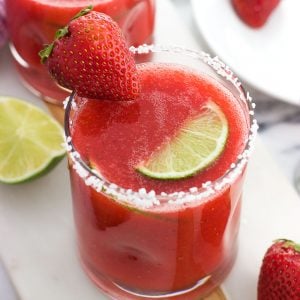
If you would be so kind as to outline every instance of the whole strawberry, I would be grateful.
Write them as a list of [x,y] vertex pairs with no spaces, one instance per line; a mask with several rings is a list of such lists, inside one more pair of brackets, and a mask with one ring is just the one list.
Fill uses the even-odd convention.
[[281,0],[232,0],[233,7],[239,16],[245,23],[254,28],[258,28],[263,26],[267,21],[269,17],[273,11],[277,6]]
[[117,100],[132,100],[138,95],[139,87],[136,68],[133,56],[129,50],[120,28],[109,16],[95,11],[91,11],[92,7],[89,6],[74,17],[67,26],[57,32],[55,41],[39,53],[41,57],[42,62],[46,64],[50,73],[58,83],[60,85],[68,89],[76,91],[79,96],[91,98]]
[[258,284],[258,300],[300,300],[300,245],[296,244],[292,241],[288,240],[277,240],[267,251],[264,257],[260,272]]

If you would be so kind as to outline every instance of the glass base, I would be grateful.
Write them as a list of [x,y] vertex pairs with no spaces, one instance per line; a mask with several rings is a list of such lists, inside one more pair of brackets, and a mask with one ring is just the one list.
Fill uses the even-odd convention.
[[64,115],[63,102],[66,97],[70,95],[70,91],[64,90],[55,84],[48,73],[46,69],[32,68],[21,58],[15,49],[11,44],[10,49],[14,59],[14,63],[16,68],[18,72],[22,83],[30,92],[38,97],[45,102],[46,105],[50,112],[59,123],[63,125],[64,119]]
[[54,104],[59,106],[63,106],[63,102],[68,95],[70,95],[70,91],[64,89],[56,84],[48,72],[47,67],[41,64],[37,65],[30,65],[21,57],[12,44],[10,44],[9,47],[14,60],[15,66],[18,72],[25,87],[32,93],[40,98],[45,102]]
[[62,125],[64,124],[64,109],[61,101],[59,103],[53,99],[51,99],[42,95],[37,91],[35,90],[30,86],[23,80],[22,81],[23,85],[31,92],[45,102],[46,105],[49,111],[56,120]]
[[[145,292],[131,289],[119,283],[114,282],[106,277],[102,274],[94,270],[91,265],[82,260],[81,261],[84,270],[88,276],[105,295],[114,300],[145,300],[149,299],[172,300],[199,300],[211,294],[225,279],[233,267],[236,257],[236,253],[232,254],[229,259],[213,273],[198,280],[198,282],[191,287],[184,290],[163,293],[153,292]],[[148,286],[152,286],[150,282]]]

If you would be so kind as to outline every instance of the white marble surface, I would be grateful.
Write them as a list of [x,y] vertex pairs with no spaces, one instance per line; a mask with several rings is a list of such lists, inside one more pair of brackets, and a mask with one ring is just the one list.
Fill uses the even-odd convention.
[[[299,170],[298,175],[300,178],[300,106],[293,105],[270,97],[261,93],[254,88],[246,85],[248,91],[249,90],[257,105],[256,110],[256,117],[260,125],[259,133],[264,143],[273,157],[280,167],[282,171],[287,177],[287,178],[294,187],[296,170]],[[177,12],[181,17],[185,24],[193,35],[198,43],[200,47],[212,54],[213,53],[206,44],[201,35],[194,20],[194,17],[191,5],[189,0],[171,0],[177,9]]]
[[[279,165],[281,169],[292,184],[293,176],[297,162],[300,161],[300,108],[274,99],[271,99],[257,92],[253,89],[249,88],[255,97],[257,104],[257,118],[260,124],[260,131],[263,141],[272,154],[275,160]],[[196,43],[201,48],[208,50],[197,29],[194,23],[190,5],[188,0],[174,0],[172,1],[175,6],[178,14],[182,17],[182,20],[195,38]],[[10,286],[6,275],[2,267],[0,265],[0,300],[14,300],[19,298]],[[181,38],[180,31],[177,36],[177,43],[180,44]],[[169,29],[166,25],[166,30],[172,30],[172,24],[169,24]],[[15,96],[21,96],[25,91],[21,90],[21,94]],[[166,1],[164,0],[156,0],[159,1]]]

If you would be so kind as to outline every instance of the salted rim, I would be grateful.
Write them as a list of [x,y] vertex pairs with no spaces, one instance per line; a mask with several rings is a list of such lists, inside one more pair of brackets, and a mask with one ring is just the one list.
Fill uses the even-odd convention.
[[170,204],[179,205],[190,203],[208,198],[214,194],[218,193],[226,186],[233,183],[242,172],[250,156],[254,146],[254,141],[258,127],[254,114],[255,103],[252,101],[252,97],[245,90],[238,78],[230,69],[230,68],[217,57],[211,57],[207,52],[191,50],[178,46],[150,45],[145,44],[137,47],[130,47],[130,51],[134,54],[147,54],[150,52],[170,52],[176,54],[182,54],[195,59],[200,60],[206,64],[218,74],[232,84],[232,85],[239,93],[240,100],[246,104],[248,109],[250,124],[249,128],[248,139],[242,152],[223,175],[214,181],[208,181],[203,183],[201,187],[192,187],[187,191],[182,191],[170,193],[164,193],[156,194],[154,190],[148,191],[144,188],[141,188],[137,191],[123,188],[102,178],[96,171],[92,169],[83,161],[73,145],[70,133],[70,125],[69,118],[71,108],[76,108],[76,103],[72,101],[76,92],[74,92],[64,101],[65,115],[65,146],[69,156],[73,163],[72,167],[84,181],[86,185],[91,187],[98,192],[102,192],[116,200],[130,205],[145,209],[162,205],[166,203]]

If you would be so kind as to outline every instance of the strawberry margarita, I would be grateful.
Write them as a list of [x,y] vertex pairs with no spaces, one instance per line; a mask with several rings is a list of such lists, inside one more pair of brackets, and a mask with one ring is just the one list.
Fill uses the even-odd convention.
[[38,53],[45,44],[49,44],[53,39],[56,31],[63,26],[82,8],[90,4],[94,6],[94,10],[106,13],[115,19],[122,29],[127,40],[128,45],[139,45],[151,41],[154,23],[154,0],[6,0],[7,20],[10,33],[11,41],[10,47],[18,70],[26,86],[45,100],[55,103],[61,104],[63,100],[69,93],[57,86],[48,73],[45,67],[40,64],[40,60]]
[[[249,111],[252,107],[236,80],[212,59],[207,56],[198,57],[202,59],[191,59],[195,68],[164,62],[147,62],[136,66],[142,89],[137,99],[132,101],[123,101],[88,99],[74,94],[68,104],[66,114],[66,133],[71,167],[70,171],[75,221],[78,235],[79,249],[84,267],[89,275],[102,290],[114,299],[185,299],[195,300],[205,295],[222,282],[232,267],[236,255],[243,181],[252,137],[256,125]],[[164,145],[175,139],[182,126],[197,116],[201,116],[203,108],[212,102],[225,116],[228,128],[228,136],[220,155],[205,168],[185,178],[169,179],[152,178],[138,171],[137,167],[158,151]],[[215,74],[202,60],[226,73],[227,80],[203,72],[204,67]],[[188,54],[183,51],[175,61],[181,61]],[[173,51],[166,51],[170,57]]]

